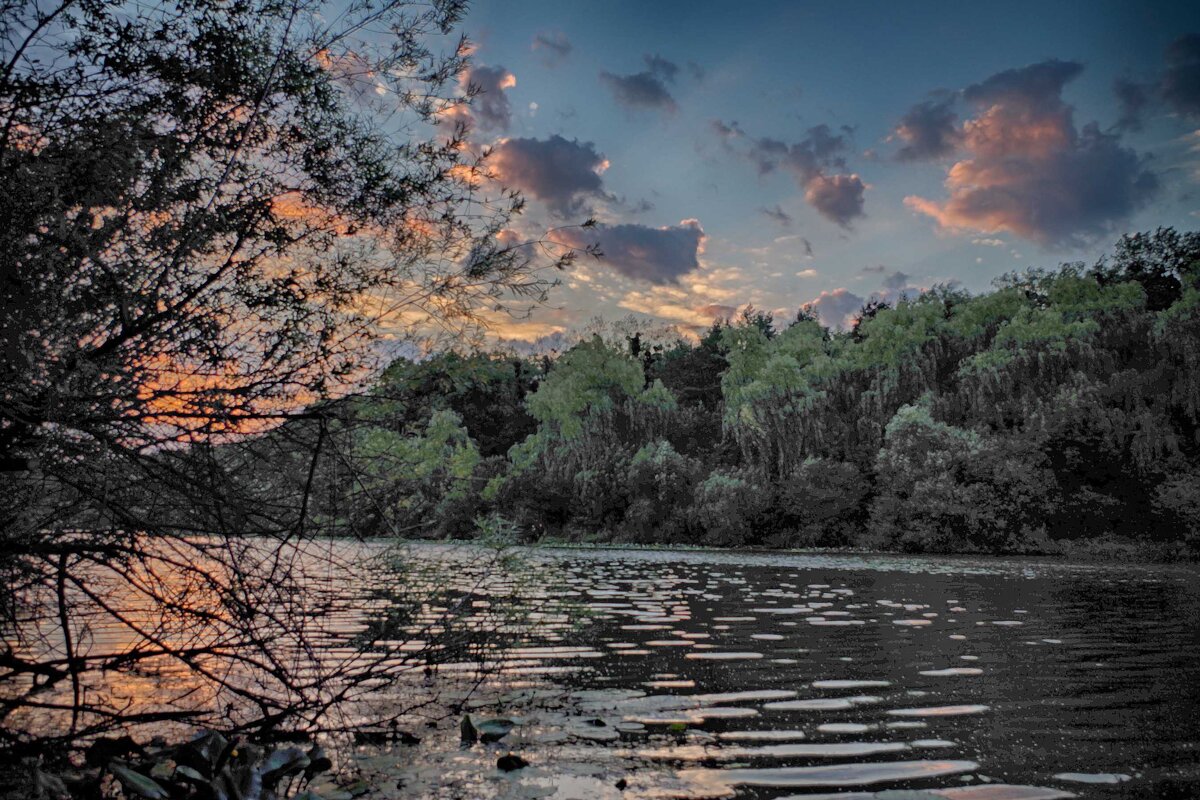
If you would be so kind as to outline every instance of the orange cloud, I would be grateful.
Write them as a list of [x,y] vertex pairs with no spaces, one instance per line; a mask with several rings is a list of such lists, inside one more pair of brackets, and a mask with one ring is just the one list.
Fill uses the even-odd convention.
[[1082,71],[1082,66],[1071,62],[1049,61],[1003,72],[966,89],[961,96],[978,111],[952,132],[939,134],[939,143],[951,142],[964,156],[948,169],[944,183],[949,195],[943,202],[912,195],[903,200],[910,209],[932,218],[942,230],[990,234],[1009,232],[1044,245],[1078,242],[1110,231],[1145,203],[1158,190],[1157,176],[1145,169],[1138,154],[1122,145],[1117,134],[1103,133],[1094,122],[1077,131],[1073,121],[1073,108],[1061,99],[1062,88]]

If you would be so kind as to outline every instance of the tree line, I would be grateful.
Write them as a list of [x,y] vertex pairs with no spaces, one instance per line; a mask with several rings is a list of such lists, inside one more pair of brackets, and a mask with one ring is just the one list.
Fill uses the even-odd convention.
[[[324,444],[315,479],[326,488],[312,510],[328,528],[348,535],[471,538],[498,527],[526,539],[716,546],[859,547],[916,552],[1053,552],[1072,540],[1106,538],[1191,550],[1200,542],[1200,234],[1163,229],[1126,236],[1099,262],[1005,275],[984,295],[944,285],[892,304],[872,303],[846,332],[827,329],[805,310],[784,324],[756,310],[714,325],[697,340],[649,341],[641,334],[587,337],[556,357],[446,352],[421,360],[394,361],[366,395],[325,407],[319,423],[307,419],[262,437],[255,447],[298,453]],[[276,458],[270,474],[253,480],[281,480]]]

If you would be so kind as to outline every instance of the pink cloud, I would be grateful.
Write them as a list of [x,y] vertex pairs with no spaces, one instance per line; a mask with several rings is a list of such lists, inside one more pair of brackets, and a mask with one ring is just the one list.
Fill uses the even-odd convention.
[[1093,122],[1077,130],[1073,121],[1073,107],[1062,101],[1062,88],[1083,70],[1079,64],[1049,61],[1000,73],[965,90],[961,97],[976,108],[975,117],[965,120],[950,137],[962,157],[948,169],[945,181],[948,197],[940,201],[914,196],[905,197],[906,206],[935,220],[941,229],[993,234],[1007,231],[1044,245],[1079,242],[1110,231],[1143,205],[1157,190],[1157,180],[1134,151],[1122,145],[1117,135],[1102,132]]

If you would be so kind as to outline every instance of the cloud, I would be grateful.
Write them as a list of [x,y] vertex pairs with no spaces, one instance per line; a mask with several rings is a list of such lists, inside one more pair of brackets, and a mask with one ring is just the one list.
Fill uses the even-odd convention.
[[844,329],[850,328],[867,302],[881,302],[893,307],[903,299],[916,299],[926,290],[910,284],[911,275],[898,270],[890,271],[881,264],[862,268],[863,273],[880,275],[881,288],[871,292],[865,299],[846,288],[839,288],[832,291],[823,291],[818,298],[802,305],[803,309],[816,315],[821,324],[831,328]]
[[696,313],[711,320],[724,320],[731,319],[737,312],[737,307],[724,304],[708,304],[694,309]]
[[821,324],[832,329],[845,329],[852,326],[854,318],[863,306],[865,302],[863,298],[856,295],[846,288],[838,288],[831,291],[822,291],[819,297],[802,305],[803,309],[816,315]]
[[968,102],[986,107],[1000,107],[1005,113],[1020,112],[1040,116],[1063,113],[1067,109],[1062,102],[1061,93],[1064,86],[1083,72],[1083,65],[1077,62],[1064,62],[1054,58],[1024,67],[1005,70],[965,89],[963,95]]
[[740,137],[745,135],[738,122],[734,121],[726,123],[719,119],[713,119],[710,123],[713,130],[720,138],[727,139]]
[[636,224],[598,225],[590,229],[564,229],[553,234],[555,241],[578,250],[597,244],[602,254],[602,262],[627,277],[655,284],[675,283],[683,276],[700,268],[698,254],[702,252],[705,234],[698,220],[684,220],[679,225],[656,228]]
[[1116,131],[1141,131],[1145,113],[1154,105],[1165,105],[1170,111],[1185,117],[1200,117],[1200,34],[1187,34],[1171,42],[1164,53],[1165,68],[1154,81],[1140,83],[1123,78],[1114,79],[1113,89],[1120,115],[1114,127]]
[[630,290],[620,300],[617,306],[631,311],[670,321],[676,333],[687,331],[698,335],[712,325],[714,321],[731,319],[738,313],[738,307],[720,303],[708,303],[697,305],[686,291],[672,286],[656,286],[647,291]]
[[614,98],[619,104],[631,109],[646,109],[674,113],[677,109],[676,102],[664,84],[662,79],[651,70],[625,76],[618,75],[605,71],[600,73],[600,80],[612,91]]
[[909,283],[911,276],[898,270],[884,275],[882,279],[882,289],[872,293],[868,299],[873,301],[882,302],[894,306],[902,299],[914,299],[920,296],[925,290]]
[[953,97],[939,100],[927,101],[914,106],[902,117],[895,130],[895,135],[907,144],[898,151],[896,158],[902,161],[917,161],[941,158],[952,154],[956,149],[959,135],[956,126],[957,116],[953,109]]
[[1160,93],[1169,106],[1178,113],[1190,116],[1200,116],[1200,34],[1193,33],[1182,36],[1174,41],[1168,46],[1165,56],[1167,66],[1160,83]]
[[516,79],[513,73],[501,66],[474,65],[469,67],[460,74],[460,86],[465,95],[471,97],[469,104],[453,106],[443,115],[448,119],[473,123],[481,129],[491,131],[506,131],[511,122],[512,110],[506,90],[516,85]]
[[601,175],[608,165],[607,160],[596,151],[592,143],[565,139],[557,134],[546,139],[516,138],[503,140],[494,147],[489,163],[492,175],[504,185],[521,190],[544,203],[551,212],[561,217],[569,217],[583,213],[586,199],[605,197]]
[[901,290],[907,286],[910,276],[900,271],[896,271],[883,278],[882,284],[886,289],[895,290]]
[[1113,92],[1116,97],[1120,114],[1116,128],[1123,131],[1140,131],[1143,125],[1142,116],[1150,102],[1152,88],[1118,77],[1113,83]]
[[864,197],[866,186],[857,174],[849,175],[817,175],[806,183],[805,198],[821,215],[847,229],[853,220],[864,215]]
[[514,338],[507,338],[508,330],[501,330],[496,338],[498,347],[507,349],[518,355],[539,355],[565,351],[578,342],[579,336],[565,329],[551,330],[544,333],[538,333],[535,326],[533,330],[534,335],[530,338],[525,338],[531,332],[522,329],[510,332]]
[[813,260],[814,254],[812,244],[806,237],[794,234],[784,236],[776,237],[773,241],[774,244],[782,244],[788,242],[798,241],[803,249],[805,259]]
[[1082,72],[1081,64],[1053,60],[1002,72],[964,90],[962,96],[976,112],[957,128],[961,158],[949,168],[945,182],[949,195],[942,203],[915,196],[904,198],[907,206],[934,219],[942,229],[992,234],[1007,231],[1044,245],[1085,243],[1116,228],[1155,194],[1159,182],[1153,173],[1145,169],[1138,154],[1122,145],[1118,135],[1103,133],[1094,122],[1077,131],[1073,121],[1073,107],[1061,100],[1063,86]]
[[647,54],[644,59],[650,73],[664,81],[669,83],[674,81],[679,71],[678,65],[656,54],[653,55]]
[[790,170],[802,184],[829,168],[843,168],[845,163],[842,153],[847,149],[848,143],[845,136],[833,133],[828,125],[822,124],[808,129],[800,141],[790,145],[778,140],[765,137],[753,141],[749,156],[755,161],[761,174],[766,174],[780,167]]
[[573,45],[564,33],[560,31],[541,32],[535,36],[531,45],[531,49],[542,54],[543,63],[547,66],[552,67],[557,66],[567,59],[573,49]]
[[763,215],[786,228],[792,226],[793,218],[784,211],[778,204],[771,208],[761,207],[757,210]]
[[734,141],[743,140],[747,142],[744,154],[756,167],[761,176],[780,170],[788,171],[805,193],[805,200],[822,215],[844,228],[849,228],[854,219],[864,215],[864,198],[866,185],[857,174],[829,174],[845,169],[844,153],[850,148],[846,133],[836,133],[827,125],[822,124],[809,128],[800,140],[791,144],[771,137],[750,138],[736,122],[726,123],[715,119],[711,124],[714,132],[728,148],[732,149]]

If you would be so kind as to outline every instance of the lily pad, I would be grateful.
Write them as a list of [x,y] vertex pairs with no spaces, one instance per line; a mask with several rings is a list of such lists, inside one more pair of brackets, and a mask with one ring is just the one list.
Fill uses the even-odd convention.
[[123,765],[114,762],[109,764],[109,769],[121,784],[123,788],[136,796],[145,800],[168,800],[169,794],[165,788],[154,780]]
[[516,724],[513,720],[505,718],[495,718],[481,721],[476,727],[480,740],[485,743],[498,741],[508,734]]

